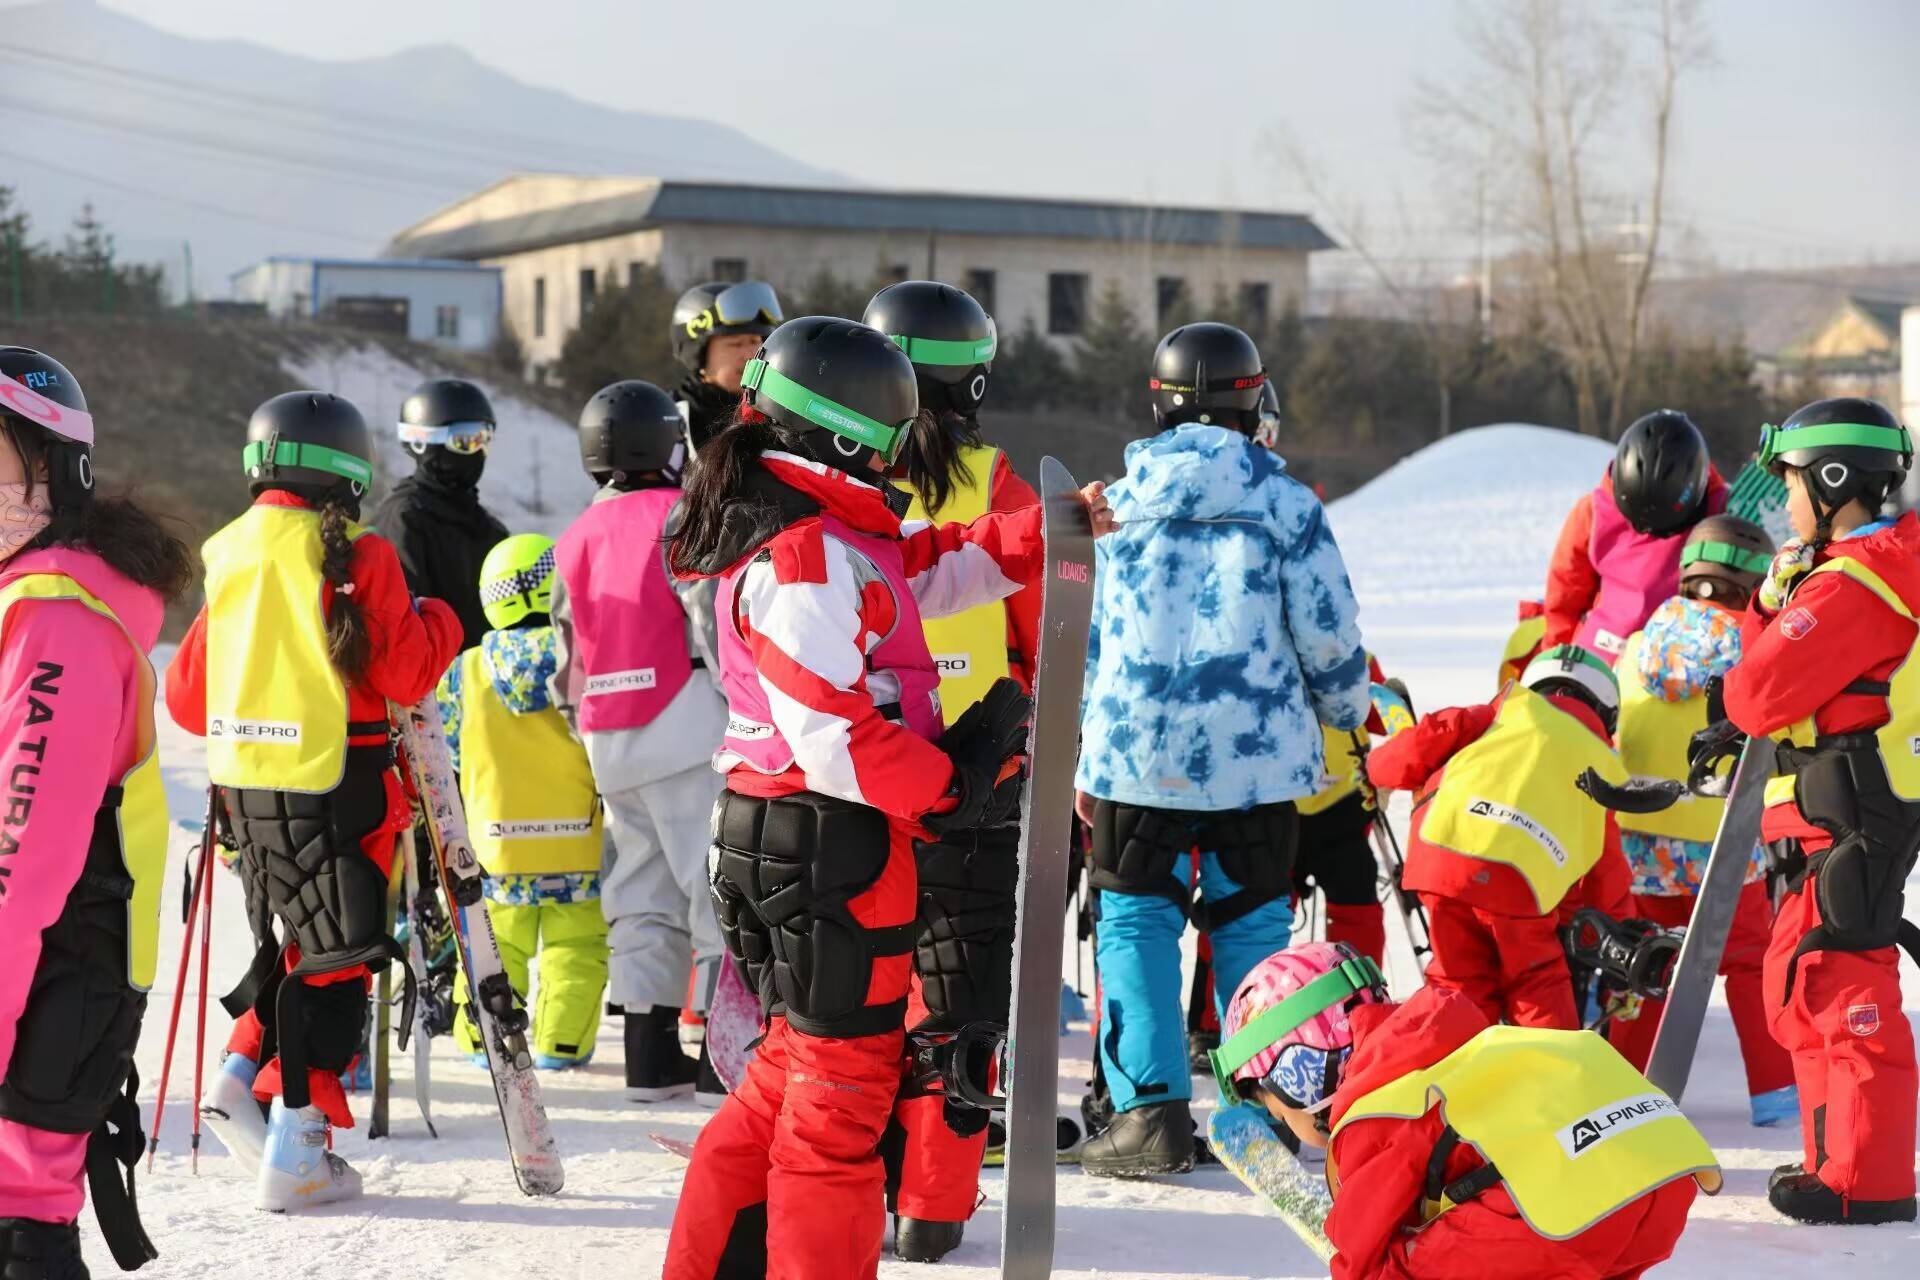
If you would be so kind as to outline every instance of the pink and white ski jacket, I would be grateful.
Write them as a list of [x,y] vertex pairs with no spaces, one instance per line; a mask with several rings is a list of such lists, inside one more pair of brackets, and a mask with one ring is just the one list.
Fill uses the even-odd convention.
[[938,617],[1007,597],[1038,578],[1044,565],[1040,506],[986,515],[969,524],[903,526],[877,486],[790,453],[767,451],[753,498],[781,512],[779,522],[749,529],[701,572],[722,578],[727,609],[718,618],[723,686],[729,691],[730,718],[765,726],[782,738],[793,762],[774,773],[761,772],[743,753],[724,744],[713,762],[736,792],[766,796],[808,790],[875,807],[898,819],[912,822],[936,807],[951,783],[951,762],[931,741],[942,727],[938,714],[890,717],[881,710],[901,701],[902,690],[921,687],[920,672],[888,667],[916,646],[888,639],[919,632],[922,617]]

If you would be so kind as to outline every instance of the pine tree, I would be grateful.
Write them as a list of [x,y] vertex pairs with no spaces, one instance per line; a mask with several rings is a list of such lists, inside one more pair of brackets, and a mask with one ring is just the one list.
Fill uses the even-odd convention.
[[582,403],[603,386],[623,379],[645,379],[670,390],[683,374],[673,357],[668,319],[677,296],[655,267],[648,266],[633,274],[624,286],[609,276],[581,324],[568,335],[554,371],[571,396]]
[[1025,409],[1050,407],[1067,399],[1072,389],[1066,362],[1054,344],[1039,332],[1033,317],[1029,313],[1017,335],[1001,343],[993,363],[990,399],[992,406]]
[[1090,407],[1119,415],[1145,411],[1149,403],[1147,388],[1155,339],[1143,332],[1119,283],[1110,281],[1097,302],[1092,320],[1080,337],[1073,364],[1073,376],[1080,401]]

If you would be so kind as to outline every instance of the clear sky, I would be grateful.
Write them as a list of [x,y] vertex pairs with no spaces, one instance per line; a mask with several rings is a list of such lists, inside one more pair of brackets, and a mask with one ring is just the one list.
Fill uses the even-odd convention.
[[[1377,235],[1405,226],[1396,254],[1458,253],[1468,241],[1462,211],[1434,193],[1432,169],[1409,143],[1408,115],[1415,78],[1458,79],[1465,61],[1450,0],[1196,0],[1151,5],[1130,0],[946,0],[942,3],[649,0],[329,0],[324,4],[264,4],[257,0],[105,0],[112,7],[181,34],[246,39],[323,58],[365,58],[424,43],[454,43],[518,78],[609,105],[706,117],[733,125],[800,159],[876,185],[1294,207],[1313,204],[1261,147],[1262,133],[1281,124],[1309,143],[1342,198],[1365,204]],[[1912,0],[1707,0],[1717,62],[1683,87],[1673,200],[1704,248],[1729,266],[1790,265],[1920,255],[1920,5]]]

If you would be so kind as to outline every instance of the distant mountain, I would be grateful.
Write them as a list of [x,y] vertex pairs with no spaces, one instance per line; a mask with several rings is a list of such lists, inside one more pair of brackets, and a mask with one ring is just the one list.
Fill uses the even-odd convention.
[[14,187],[41,237],[59,242],[74,213],[88,200],[116,236],[122,257],[180,266],[190,243],[197,294],[224,298],[229,273],[271,253],[347,256],[374,253],[392,234],[441,206],[519,169],[820,185],[840,180],[713,122],[611,109],[518,81],[451,45],[419,47],[376,59],[332,63],[241,42],[178,37],[86,0],[50,0],[0,10],[7,32],[0,54],[0,185]]

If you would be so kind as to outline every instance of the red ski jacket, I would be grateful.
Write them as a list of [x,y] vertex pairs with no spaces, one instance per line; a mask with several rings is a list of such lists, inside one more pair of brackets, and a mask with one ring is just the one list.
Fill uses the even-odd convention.
[[[1590,556],[1594,520],[1593,493],[1589,492],[1577,499],[1564,524],[1549,566],[1545,597],[1546,626],[1544,648],[1572,642],[1581,622],[1598,598],[1603,584]],[[1714,514],[1724,511],[1729,494],[1728,486],[1716,468],[1709,467],[1705,513]]]
[[[1330,1269],[1334,1280],[1382,1277],[1424,1280],[1587,1280],[1635,1277],[1672,1254],[1698,1187],[1692,1179],[1681,1179],[1633,1201],[1569,1240],[1548,1240],[1525,1223],[1503,1184],[1449,1210],[1414,1234],[1429,1160],[1445,1126],[1437,1106],[1415,1121],[1383,1117],[1357,1121],[1338,1135],[1329,1156],[1329,1174],[1337,1174],[1337,1191],[1324,1230],[1337,1252]],[[1471,999],[1455,991],[1426,986],[1401,1005],[1363,1005],[1350,1012],[1355,1043],[1328,1118],[1335,1125],[1356,1100],[1410,1072],[1431,1067],[1490,1025]],[[1447,1181],[1457,1179],[1485,1162],[1471,1144],[1462,1142],[1444,1166]]]
[[[1840,573],[1825,573],[1802,580],[1777,618],[1761,609],[1756,596],[1743,623],[1743,658],[1724,678],[1727,717],[1748,734],[1773,734],[1811,718],[1819,735],[1847,734],[1878,728],[1890,719],[1887,697],[1845,692],[1855,680],[1886,681],[1906,658],[1915,643],[1915,623],[1899,615],[1867,587]],[[1817,558],[1822,563],[1843,556],[1857,560],[1887,583],[1912,608],[1920,609],[1920,518],[1909,512],[1888,528],[1830,543]],[[1831,846],[1832,836],[1806,822],[1792,805],[1769,807],[1761,833],[1766,840],[1796,838],[1809,853]]]
[[[1375,748],[1368,759],[1368,776],[1377,789],[1412,791],[1416,799],[1406,854],[1408,887],[1448,897],[1474,907],[1519,918],[1540,915],[1525,877],[1513,867],[1472,857],[1428,843],[1419,835],[1438,775],[1452,758],[1489,731],[1497,714],[1497,702],[1435,711]],[[1565,920],[1580,906],[1593,905],[1620,919],[1631,914],[1631,873],[1622,851],[1617,823],[1610,813],[1606,822],[1606,845],[1597,863],[1560,903],[1559,914]],[[1547,695],[1549,703],[1572,716],[1603,740],[1611,741],[1597,715],[1582,702],[1567,696]]]
[[[395,548],[379,535],[368,531],[354,542],[348,570],[370,639],[370,657],[362,680],[348,685],[348,719],[353,722],[387,722],[389,700],[410,706],[431,691],[460,651],[463,633],[458,617],[448,604],[436,599],[412,600]],[[207,611],[204,604],[167,670],[166,701],[170,715],[181,728],[201,737],[206,733],[205,675]],[[256,499],[256,504],[303,508],[311,505],[284,490],[267,490]],[[382,745],[385,737],[351,739],[352,745]],[[323,587],[323,608],[331,608],[334,590],[330,583]]]

